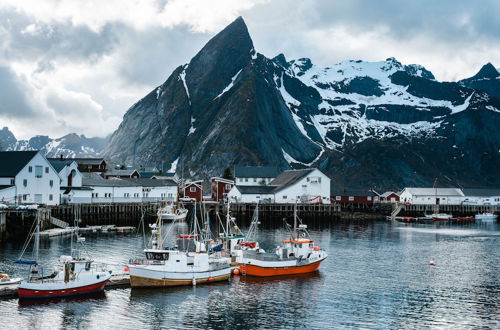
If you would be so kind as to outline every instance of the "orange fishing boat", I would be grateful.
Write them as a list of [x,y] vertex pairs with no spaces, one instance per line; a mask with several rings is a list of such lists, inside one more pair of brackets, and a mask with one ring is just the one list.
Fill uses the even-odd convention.
[[316,246],[307,231],[307,226],[301,223],[297,216],[296,206],[294,212],[294,226],[289,239],[283,240],[283,245],[278,247],[274,253],[269,253],[252,250],[244,251],[240,264],[240,274],[245,275],[265,277],[289,275],[309,273],[318,270],[321,263],[327,258],[328,254],[318,246]]

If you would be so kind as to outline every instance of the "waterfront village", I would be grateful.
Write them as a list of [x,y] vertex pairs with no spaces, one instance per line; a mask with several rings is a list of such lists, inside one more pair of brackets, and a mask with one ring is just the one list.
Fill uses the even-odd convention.
[[14,206],[23,207],[35,205],[122,203],[172,202],[178,200],[202,202],[202,201],[242,203],[271,203],[282,204],[291,203],[318,204],[367,205],[380,203],[426,205],[500,205],[500,189],[479,189],[420,187],[405,187],[398,191],[377,191],[368,187],[364,189],[335,189],[331,178],[317,168],[279,171],[276,167],[264,166],[235,166],[225,177],[212,177],[208,183],[203,180],[182,181],[172,172],[163,173],[154,167],[133,168],[124,166],[111,168],[103,158],[47,158],[39,151],[0,151],[0,207],[5,208]]
[[[7,232],[7,227],[17,228],[18,234],[28,234],[27,245],[34,236],[33,259],[23,259],[26,245],[16,263],[29,265],[29,278],[25,281],[2,274],[0,296],[18,296],[23,300],[73,296],[101,292],[105,286],[158,287],[189,285],[228,280],[231,275],[267,277],[295,275],[316,272],[329,253],[316,244],[301,219],[319,215],[328,220],[337,219],[341,212],[360,210],[379,214],[381,209],[390,209],[387,220],[408,222],[419,221],[475,222],[481,216],[485,220],[496,219],[500,204],[500,189],[468,189],[433,187],[422,188],[406,187],[399,191],[376,191],[372,189],[333,189],[332,179],[316,167],[281,171],[271,166],[237,166],[225,169],[221,177],[211,177],[208,183],[203,180],[184,181],[173,173],[165,173],[153,167],[132,168],[112,165],[103,158],[47,158],[39,151],[0,151],[0,238]],[[156,217],[156,222],[149,224],[151,238],[148,244],[144,241],[146,259],[131,259],[122,273],[114,274],[110,268],[91,267],[93,260],[89,257],[83,258],[74,245],[86,238],[79,236],[83,232],[102,230],[109,227],[99,221],[108,221],[110,216],[118,221],[127,216],[133,218],[132,226],[115,228],[117,232],[137,231],[140,227],[145,235],[145,206],[150,208],[150,215]],[[39,269],[39,252],[40,238],[53,236],[71,235],[71,255],[59,257],[59,264],[50,275]],[[255,235],[261,217],[266,212],[282,218],[290,233],[273,252],[262,250]],[[175,223],[188,221],[189,213],[190,233],[179,233],[174,246],[166,246],[166,240]],[[233,205],[247,214],[253,213],[249,228],[245,234],[240,230],[233,212]],[[399,215],[401,211],[425,212],[424,217]],[[172,223],[168,230],[163,227],[164,222]],[[440,211],[454,211],[455,217]],[[131,211],[139,209],[143,212],[141,216]],[[210,218],[215,219],[215,229],[210,224]],[[292,217],[293,226],[286,221]],[[200,216],[198,221],[197,204]]]

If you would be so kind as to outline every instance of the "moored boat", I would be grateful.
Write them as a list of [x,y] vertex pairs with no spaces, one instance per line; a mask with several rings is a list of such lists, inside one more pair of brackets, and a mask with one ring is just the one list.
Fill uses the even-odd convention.
[[158,210],[158,216],[160,216],[162,220],[167,221],[175,221],[179,222],[181,221],[185,221],[188,211],[188,210],[184,208],[179,205],[175,205],[172,203],[167,203],[167,204]]
[[453,216],[451,214],[441,213],[434,213],[430,215],[426,215],[426,217],[430,218],[434,221],[449,221],[451,220]]
[[[213,249],[208,249],[207,243],[210,239],[201,235],[202,231],[198,224],[196,216],[196,205],[194,212],[193,230],[190,235],[180,235],[177,239],[177,244],[172,248],[164,247],[164,238],[162,234],[162,217],[158,216],[157,222],[152,227],[152,231],[151,248],[144,250],[146,259],[138,260],[131,260],[128,266],[129,270],[131,287],[135,288],[142,287],[161,287],[187,285],[195,285],[201,283],[214,282],[228,280],[231,273],[230,258],[223,257]],[[178,248],[180,244],[184,249]]]
[[243,251],[243,255],[241,259],[239,272],[243,275],[266,277],[309,273],[318,270],[319,266],[328,256],[327,252],[314,244],[307,231],[307,226],[302,223],[298,224],[299,220],[295,206],[294,213],[294,226],[289,239],[283,240],[283,245],[278,247],[274,252],[268,253],[257,250],[249,250]]
[[6,285],[17,284],[21,282],[22,278],[11,278],[8,274],[2,273],[0,273],[0,285]]
[[[111,272],[106,269],[104,265],[95,264],[94,260],[82,256],[78,248],[78,244],[84,241],[79,237],[75,229],[76,241],[74,246],[73,241],[73,235],[71,238],[71,256],[60,256],[58,264],[50,274],[44,273],[44,269],[38,264],[40,217],[37,213],[36,226],[36,231],[31,235],[35,237],[35,242],[33,252],[33,260],[25,260],[21,257],[16,263],[29,265],[29,276],[27,281],[21,281],[18,290],[19,299],[37,299],[62,298],[96,293],[103,291],[106,284],[109,280],[111,276]],[[23,250],[23,254],[26,248],[26,244]]]
[[475,219],[479,221],[486,221],[484,222],[490,221],[494,221],[497,219],[497,215],[494,214],[489,212],[483,212],[485,213],[480,213],[475,215]]

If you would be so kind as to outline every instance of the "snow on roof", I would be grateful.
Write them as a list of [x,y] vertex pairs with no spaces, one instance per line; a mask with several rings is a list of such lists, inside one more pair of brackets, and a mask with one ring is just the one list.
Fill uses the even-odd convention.
[[426,196],[432,196],[436,195],[445,196],[465,196],[459,188],[405,188],[406,191],[413,195]]

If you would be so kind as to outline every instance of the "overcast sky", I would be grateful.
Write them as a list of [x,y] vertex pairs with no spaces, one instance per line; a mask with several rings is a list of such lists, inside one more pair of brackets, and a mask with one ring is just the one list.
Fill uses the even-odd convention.
[[269,57],[284,53],[288,60],[308,56],[315,64],[327,66],[348,59],[379,61],[393,56],[405,64],[419,63],[432,71],[438,80],[458,80],[475,74],[483,64],[490,62],[500,68],[500,0],[426,0],[412,1],[390,0],[300,0],[105,0],[0,0],[0,126],[8,126],[19,139],[41,134],[58,137],[71,132],[82,133],[88,136],[105,136],[116,129],[127,109],[148,92],[166,80],[175,67],[188,61],[215,34],[240,15],[245,19],[257,51]]

